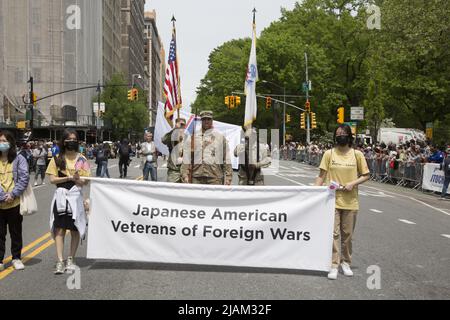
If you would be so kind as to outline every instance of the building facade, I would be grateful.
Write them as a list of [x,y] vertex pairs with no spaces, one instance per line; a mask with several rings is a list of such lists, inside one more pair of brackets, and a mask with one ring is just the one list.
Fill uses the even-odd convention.
[[113,75],[122,71],[121,64],[121,0],[103,0],[103,51],[103,79],[105,83],[112,79]]
[[130,84],[134,83],[138,87],[146,91],[144,77],[145,72],[144,61],[144,49],[145,45],[144,36],[144,12],[145,0],[121,0],[121,62],[122,70]]
[[146,77],[149,84],[148,96],[150,115],[150,126],[154,126],[158,104],[162,99],[163,84],[162,76],[164,73],[164,51],[162,43],[156,24],[156,11],[151,11],[149,12],[145,12],[145,59]]
[[[71,0],[0,0],[0,105],[2,109],[0,121],[4,124],[13,121],[15,116],[25,117],[25,104],[28,100],[29,86],[27,82],[32,76],[34,80],[34,90],[38,99],[57,93],[96,84],[103,81],[102,68],[102,1],[80,0],[75,2]],[[89,125],[93,123],[92,108],[92,98],[96,93],[96,88],[57,95],[37,103],[35,115],[35,126],[63,125],[62,106],[76,106],[79,125]]]

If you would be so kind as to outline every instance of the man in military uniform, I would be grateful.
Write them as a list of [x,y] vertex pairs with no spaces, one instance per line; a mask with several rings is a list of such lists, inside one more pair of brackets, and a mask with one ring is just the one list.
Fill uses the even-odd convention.
[[162,143],[168,147],[170,154],[168,158],[167,169],[168,167],[167,176],[167,182],[178,183],[182,183],[182,180],[180,171],[182,162],[182,158],[183,150],[182,144],[184,136],[184,132],[186,124],[186,120],[182,118],[177,118],[175,128],[166,134],[162,139]]
[[256,132],[253,128],[248,128],[245,133],[245,142],[237,145],[234,151],[234,155],[239,158],[239,185],[264,185],[264,177],[261,168],[266,168],[270,166],[271,162],[271,157],[267,145],[257,142]]
[[[186,138],[183,147],[183,163],[181,167],[181,173],[183,182],[188,183],[200,184],[231,185],[232,179],[232,170],[230,154],[228,143],[225,137],[219,132],[213,128],[213,111],[204,111],[199,114],[202,120],[202,128],[201,132],[195,132],[195,136],[193,146],[191,136]],[[194,154],[194,164],[192,164],[192,151]]]

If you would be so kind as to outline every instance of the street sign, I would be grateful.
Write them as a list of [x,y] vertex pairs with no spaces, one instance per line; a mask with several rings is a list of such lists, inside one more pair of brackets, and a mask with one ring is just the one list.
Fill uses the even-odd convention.
[[[95,113],[98,113],[99,112],[98,103],[93,103],[93,109]],[[105,112],[105,103],[100,103],[100,112]]]
[[357,122],[346,122],[343,124],[346,124],[350,126],[352,131],[352,134],[355,135],[356,135],[357,131]]
[[351,107],[351,120],[364,120],[364,107]]

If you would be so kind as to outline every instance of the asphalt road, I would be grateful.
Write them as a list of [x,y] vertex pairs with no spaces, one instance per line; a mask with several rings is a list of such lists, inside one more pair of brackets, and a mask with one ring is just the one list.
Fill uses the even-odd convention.
[[[356,275],[352,278],[346,278],[341,273],[336,281],[327,280],[326,273],[290,270],[246,268],[129,262],[86,260],[86,242],[82,243],[75,262],[81,267],[81,290],[69,290],[66,284],[69,275],[54,276],[53,272],[56,259],[55,247],[49,233],[49,209],[54,187],[48,184],[36,187],[35,192],[39,206],[39,212],[33,216],[26,217],[23,226],[25,271],[18,271],[8,268],[0,274],[0,299],[152,299],[156,300],[177,299],[190,300],[229,299],[250,300],[309,299],[450,299],[450,201],[437,201],[437,195],[371,182],[360,187],[360,208],[354,239],[353,269]],[[266,177],[266,185],[312,185],[319,169],[294,162],[281,161],[279,174]],[[141,174],[136,158],[130,166],[129,179],[138,179]],[[372,267],[380,271],[380,289],[368,286],[372,281]],[[112,178],[118,178],[118,168],[116,159],[109,162]],[[158,169],[158,180],[165,181],[165,169]],[[9,239],[6,246],[9,255]]]

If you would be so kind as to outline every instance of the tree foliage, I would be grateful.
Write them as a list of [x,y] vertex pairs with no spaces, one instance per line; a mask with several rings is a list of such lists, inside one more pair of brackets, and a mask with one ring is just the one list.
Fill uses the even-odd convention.
[[[341,105],[346,106],[346,120],[350,120],[349,111],[351,106],[364,106],[366,110],[366,124],[374,134],[385,117],[391,118],[399,127],[414,127],[424,130],[427,122],[435,122],[436,127],[444,127],[450,112],[450,0],[380,0],[374,2],[381,8],[381,29],[368,30],[367,22],[370,17],[366,10],[371,1],[365,0],[306,0],[296,4],[293,10],[282,10],[282,17],[263,30],[257,42],[257,55],[260,81],[257,85],[257,92],[282,97],[284,87],[287,95],[303,95],[302,84],[305,80],[305,51],[308,55],[309,78],[313,84],[311,104],[319,123],[319,130],[332,131],[336,122],[336,109]],[[214,50],[209,57],[209,69],[198,90],[198,97],[194,104],[199,110],[210,109],[215,111],[218,119],[241,125],[243,121],[245,100],[240,108],[229,111],[224,104],[224,97],[243,90],[251,39],[237,39],[225,43]],[[281,128],[281,108],[274,110],[265,110],[262,98],[259,103],[257,124],[261,127]],[[290,129],[295,136],[303,134],[298,125],[300,112],[287,108],[295,121]],[[295,105],[303,106],[306,98],[295,98]],[[441,131],[445,139],[450,139],[450,132]]]
[[143,134],[144,130],[148,125],[149,121],[149,112],[146,106],[146,100],[144,92],[139,92],[139,99],[136,101],[130,102],[127,97],[127,93],[129,89],[125,84],[126,82],[122,74],[115,74],[107,84],[101,96],[101,100],[106,104],[106,111],[103,117],[105,120],[111,122],[114,135],[113,139],[122,139],[130,136]]

